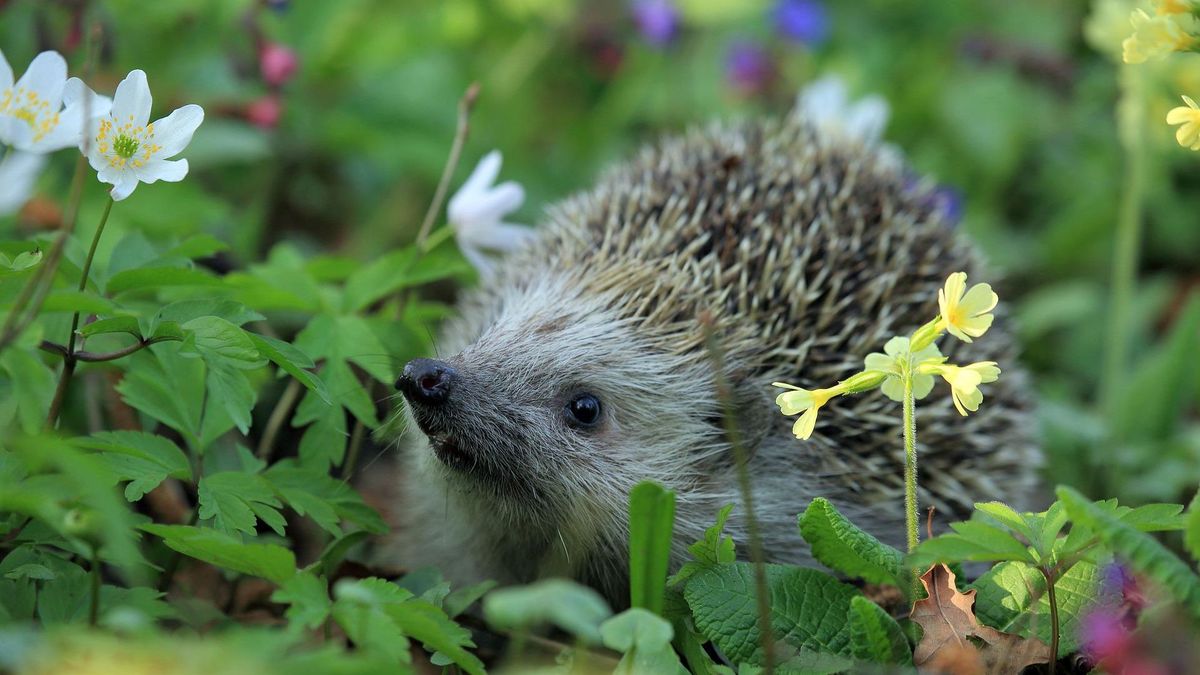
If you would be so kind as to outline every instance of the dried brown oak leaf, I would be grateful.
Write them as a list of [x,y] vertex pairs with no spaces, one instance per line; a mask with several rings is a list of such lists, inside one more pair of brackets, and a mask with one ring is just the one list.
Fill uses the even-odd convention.
[[[963,594],[957,590],[955,574],[944,564],[936,564],[919,578],[926,590],[927,597],[914,603],[910,618],[923,628],[924,633],[914,652],[914,664],[923,672],[969,672],[984,675],[1010,675],[1019,673],[1027,666],[1051,661],[1050,647],[1038,640],[1005,633],[979,623],[973,612],[975,589]],[[984,647],[977,646],[969,637],[980,640]],[[951,670],[945,669],[952,664]]]

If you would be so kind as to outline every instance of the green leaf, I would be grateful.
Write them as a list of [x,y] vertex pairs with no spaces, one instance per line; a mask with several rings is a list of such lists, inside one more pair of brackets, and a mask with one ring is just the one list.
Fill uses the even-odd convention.
[[225,569],[267,579],[281,585],[296,574],[295,557],[291,551],[278,545],[243,543],[228,535],[209,528],[179,525],[143,524],[140,529],[160,537],[168,547],[182,554]]
[[1005,530],[982,521],[972,520],[952,523],[951,527],[956,532],[940,535],[920,543],[908,557],[908,564],[915,568],[924,568],[938,562],[984,561],[1001,561],[1010,560],[1027,562],[1032,564],[1036,562],[1028,547]]
[[675,494],[652,482],[642,482],[631,490],[629,511],[630,581],[631,605],[647,609],[656,614],[662,614],[673,532],[675,507]]
[[449,594],[443,601],[443,607],[447,615],[453,618],[465,611],[487,593],[497,586],[497,582],[488,580],[476,584],[456,589]]
[[378,300],[405,288],[461,274],[471,269],[460,260],[449,261],[442,256],[428,254],[421,256],[414,245],[389,253],[354,271],[346,281],[342,304],[343,311],[350,313],[358,312]]
[[1130,509],[1119,507],[1116,513],[1119,519],[1124,523],[1144,532],[1179,530],[1185,527],[1186,517],[1182,515],[1183,506],[1178,504],[1162,503],[1158,504],[1150,504]]
[[209,362],[205,382],[208,389],[208,400],[216,403],[243,434],[248,433],[252,420],[252,412],[258,394],[242,370],[228,366],[226,362],[215,360]]
[[551,624],[591,644],[600,644],[599,625],[612,614],[605,600],[593,590],[576,583],[559,579],[550,579],[519,587],[501,588],[484,597],[483,608],[485,617],[492,626],[501,630],[526,631],[543,624]]
[[230,248],[226,243],[209,234],[201,233],[190,236],[164,253],[162,257],[180,257],[190,259],[208,257]]
[[484,664],[474,655],[467,651],[465,647],[474,647],[470,632],[452,621],[441,609],[426,601],[418,599],[414,599],[401,603],[389,603],[383,609],[405,635],[420,641],[431,651],[440,652],[471,675],[484,675]]
[[613,673],[624,675],[634,675],[642,673],[656,673],[663,674],[678,673],[688,675],[672,647],[673,631],[671,624],[648,610],[635,607],[608,619],[600,627],[603,645],[624,655]]
[[973,504],[976,510],[990,516],[1006,527],[1024,537],[1029,544],[1037,545],[1040,539],[1022,516],[1008,505],[998,502],[977,503]]
[[282,506],[271,486],[263,477],[238,471],[227,471],[208,475],[201,478],[198,489],[199,495],[199,519],[204,520],[212,519],[214,528],[229,535],[241,532],[252,535],[256,534],[256,517],[261,519],[279,535],[283,536],[286,523],[278,508]]
[[387,531],[387,526],[375,510],[365,504],[360,495],[344,482],[331,477],[325,471],[299,465],[290,460],[283,460],[275,464],[262,474],[262,478],[288,506],[302,516],[310,517],[325,530],[336,536],[341,536],[340,518],[354,523],[372,533],[379,534]]
[[116,305],[110,300],[91,292],[62,289],[49,292],[42,307],[42,312],[79,312],[83,314],[109,314],[116,311]]
[[307,572],[301,572],[286,581],[270,596],[273,602],[288,603],[289,607],[284,614],[290,625],[311,629],[321,626],[331,614],[332,601],[329,595],[326,580]]
[[[793,646],[838,655],[850,655],[850,632],[848,619],[851,599],[858,594],[855,589],[818,570],[772,564],[766,566],[772,629],[777,638]],[[749,563],[729,563],[697,571],[688,581],[683,591],[693,614],[697,629],[717,646],[726,657],[736,662],[762,663],[761,636],[759,629],[753,565]]]
[[227,320],[214,316],[202,316],[182,323],[182,328],[193,332],[196,350],[211,363],[215,360],[223,359],[236,362],[239,367],[251,367],[258,364],[262,359],[257,348],[246,331]]
[[719,510],[715,524],[706,529],[703,539],[692,544],[688,548],[694,560],[684,564],[679,571],[668,580],[669,585],[676,585],[684,581],[697,572],[710,566],[722,563],[733,562],[736,558],[735,546],[731,537],[723,536],[723,530],[734,504],[728,504]]
[[1200,616],[1200,579],[1188,566],[1152,537],[1115,517],[1102,507],[1087,500],[1081,493],[1067,486],[1059,486],[1056,492],[1072,519],[1093,529],[1104,543],[1124,559],[1136,570],[1156,581],[1172,592],[1177,600],[1196,616]]
[[99,457],[121,481],[130,481],[125,490],[125,497],[129,502],[137,501],[168,477],[191,481],[192,473],[187,456],[171,441],[163,436],[137,431],[97,432],[89,437],[78,438],[73,441],[76,446],[101,452]]
[[39,357],[29,350],[13,345],[0,354],[0,369],[9,375],[7,386],[0,381],[0,415],[0,427],[10,428],[10,420],[15,420],[15,426],[26,433],[37,433],[43,429],[47,412],[53,398],[56,384],[54,374]]
[[328,405],[314,392],[308,392],[297,408],[291,422],[293,426],[300,426],[311,422],[301,438],[298,453],[302,464],[324,471],[330,467],[340,465],[345,454],[348,437],[345,411],[341,405]]
[[45,565],[33,563],[28,563],[16,567],[10,571],[4,574],[4,578],[16,580],[27,579],[43,581],[47,581],[56,579],[57,575]]
[[168,304],[160,309],[154,317],[155,322],[170,321],[182,324],[202,317],[211,316],[221,319],[240,327],[247,322],[264,320],[264,316],[235,301],[223,298],[201,297],[181,300]]
[[1194,399],[1200,372],[1200,362],[1195,357],[1197,334],[1200,334],[1200,294],[1193,294],[1162,344],[1142,358],[1126,386],[1122,388],[1121,404],[1115,408],[1118,413],[1112,421],[1112,428],[1121,440],[1150,440],[1172,438],[1184,417],[1184,411],[1190,401]]
[[[973,609],[979,621],[1003,631],[1027,637],[1036,637],[1047,644],[1051,643],[1051,614],[1045,579],[1041,572],[1027,564],[1016,562],[1003,562],[991,568],[970,586],[978,591]],[[1084,614],[1092,608],[1100,597],[1100,570],[1094,563],[1084,561],[1075,564],[1056,581],[1055,588],[1060,624],[1059,657],[1071,653],[1079,646],[1080,624]]]
[[305,369],[314,367],[313,361],[301,351],[289,343],[265,336],[258,335],[254,333],[247,333],[254,345],[262,356],[269,359],[283,370],[292,376],[309,390],[315,393],[327,404],[333,403],[323,383],[317,376]]
[[132,316],[115,316],[94,321],[83,326],[77,331],[82,337],[89,337],[100,334],[119,333],[126,333],[140,337],[141,333],[137,318]]
[[846,518],[825,498],[815,498],[802,515],[799,522],[801,534],[810,545],[814,557],[829,568],[851,577],[860,578],[873,583],[888,584],[904,589],[908,586],[903,581],[906,574],[901,552],[881,542],[873,536],[857,527]]
[[117,273],[110,278],[106,286],[106,294],[117,295],[126,292],[152,290],[165,287],[186,286],[217,286],[221,284],[220,279],[208,272],[193,268],[171,267],[149,267],[128,270]]
[[880,607],[863,596],[854,596],[850,602],[849,628],[850,627],[851,654],[857,659],[883,664],[910,664],[912,660],[912,651],[900,625]]
[[369,578],[355,581],[346,580],[339,581],[334,588],[333,618],[355,645],[361,650],[382,655],[395,662],[406,663],[411,661],[409,642],[406,636],[385,610],[389,605],[406,601],[412,594],[382,579]]

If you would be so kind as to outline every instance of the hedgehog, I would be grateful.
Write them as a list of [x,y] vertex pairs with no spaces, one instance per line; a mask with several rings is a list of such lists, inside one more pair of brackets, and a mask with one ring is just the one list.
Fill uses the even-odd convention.
[[[439,358],[412,360],[397,380],[412,441],[402,453],[399,562],[412,566],[434,565],[456,584],[491,579],[511,585],[552,576],[573,578],[598,590],[616,607],[628,606],[628,494],[639,481],[656,481],[677,495],[672,565],[678,567],[724,505],[737,504],[725,530],[745,554],[748,530],[726,423],[735,427],[745,450],[764,556],[770,563],[813,564],[811,554],[797,531],[796,518],[816,496],[826,497],[851,520],[883,541],[900,547],[904,542],[903,456],[899,407],[877,391],[839,399],[824,409],[810,440],[799,442],[773,402],[775,380],[815,389],[851,375],[893,335],[906,334],[937,314],[936,291],[949,273],[965,270],[974,281],[988,278],[979,255],[891,147],[824,130],[798,110],[773,119],[718,123],[663,140],[603,175],[595,187],[551,207],[533,242],[504,260],[485,283],[465,293],[441,331]],[[1014,340],[1002,315],[986,337],[968,345],[944,340],[951,360],[997,360],[1005,371],[978,412],[961,418],[947,397],[932,396],[918,406],[921,503],[944,520],[966,518],[974,502],[998,499],[1022,509],[1036,499],[1038,458],[1025,379],[1015,360]],[[709,329],[724,357],[718,374],[706,343]]]

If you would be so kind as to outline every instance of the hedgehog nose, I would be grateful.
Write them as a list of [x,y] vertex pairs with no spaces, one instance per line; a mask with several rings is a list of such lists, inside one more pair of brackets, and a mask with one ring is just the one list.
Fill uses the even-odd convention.
[[446,362],[430,359],[419,358],[411,361],[405,366],[395,385],[410,402],[431,405],[440,405],[447,400],[456,374],[455,370]]

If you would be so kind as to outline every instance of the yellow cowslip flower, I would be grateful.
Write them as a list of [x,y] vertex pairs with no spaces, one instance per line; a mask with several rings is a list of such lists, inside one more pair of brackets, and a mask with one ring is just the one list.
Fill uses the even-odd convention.
[[943,289],[939,289],[938,300],[942,327],[959,339],[969,343],[975,338],[983,335],[992,324],[994,317],[991,312],[998,303],[998,296],[994,293],[989,284],[978,284],[965,291],[967,275],[963,272],[950,274]]
[[918,372],[940,375],[951,387],[953,403],[960,414],[965,416],[970,412],[977,411],[983,400],[983,394],[978,390],[979,385],[996,381],[1001,371],[995,362],[977,362],[964,367],[931,361],[918,365]]
[[1191,14],[1195,8],[1194,0],[1152,0],[1157,14],[1161,15],[1178,14]]
[[1167,124],[1181,125],[1176,132],[1176,139],[1181,146],[1193,150],[1200,150],[1200,108],[1193,99],[1187,96],[1181,96],[1187,106],[1179,106],[1169,111],[1166,117]]
[[823,389],[807,390],[784,383],[777,382],[772,385],[792,390],[781,394],[776,398],[776,403],[780,408],[782,413],[789,416],[794,414],[803,413],[793,426],[793,433],[798,439],[807,440],[811,435],[814,429],[818,410],[831,399],[846,392],[844,386],[840,384],[831,388]]
[[1130,15],[1134,33],[1122,42],[1124,62],[1132,64],[1141,63],[1151,59],[1160,59],[1174,52],[1191,50],[1197,43],[1197,39],[1184,25],[1190,26],[1194,22],[1189,15],[1173,14],[1159,14],[1152,17],[1141,9],[1137,9]]

